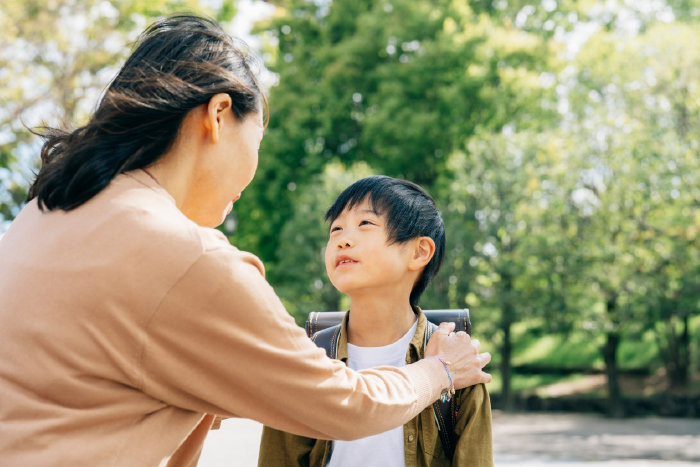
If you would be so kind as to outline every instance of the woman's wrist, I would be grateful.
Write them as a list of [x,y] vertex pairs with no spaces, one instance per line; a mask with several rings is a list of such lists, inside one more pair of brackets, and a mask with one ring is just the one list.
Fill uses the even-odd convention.
[[441,391],[440,400],[442,402],[449,402],[455,393],[455,389],[453,376],[449,368],[450,362],[443,359],[439,357],[434,357],[439,360],[442,365],[443,366],[449,380],[449,387],[445,388]]
[[399,368],[412,382],[417,397],[416,401],[419,407],[424,408],[429,406],[438,399],[443,388],[450,384],[441,363],[434,358],[428,358],[426,357],[414,363]]
[[450,362],[436,355],[432,355],[425,358],[425,360],[429,360],[437,368],[440,375],[440,396],[442,399],[442,394],[451,389],[454,389],[454,376],[449,369],[449,364]]

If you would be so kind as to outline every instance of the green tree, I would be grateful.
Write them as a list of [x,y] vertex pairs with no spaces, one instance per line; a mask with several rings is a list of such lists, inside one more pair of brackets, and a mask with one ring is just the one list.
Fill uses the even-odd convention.
[[[506,408],[513,408],[513,394],[511,381],[512,339],[512,326],[527,316],[542,316],[549,310],[563,307],[562,289],[552,283],[562,283],[563,263],[556,237],[551,237],[552,225],[559,226],[568,187],[567,174],[562,165],[559,153],[569,150],[551,136],[524,131],[514,134],[505,131],[500,133],[479,132],[467,142],[464,152],[454,152],[449,159],[452,177],[447,192],[447,210],[445,214],[448,236],[463,239],[461,244],[468,247],[459,256],[449,257],[446,266],[453,274],[466,272],[471,288],[461,299],[477,309],[481,320],[491,321],[499,343],[498,354],[499,370],[503,381],[501,395]],[[467,242],[464,233],[471,222],[475,222],[475,232]],[[465,224],[465,212],[470,214]]]
[[[576,161],[572,167],[579,175],[578,185],[572,193],[572,214],[576,219],[578,248],[573,250],[571,268],[591,316],[605,337],[601,348],[606,366],[611,412],[619,416],[622,408],[617,353],[625,329],[633,329],[636,323],[659,328],[655,320],[664,317],[674,324],[668,327],[668,350],[680,344],[683,348],[667,354],[671,368],[687,367],[688,338],[676,335],[688,331],[674,322],[697,309],[697,282],[676,281],[671,294],[657,280],[664,275],[692,275],[697,269],[697,249],[687,248],[697,223],[698,185],[697,131],[700,122],[697,104],[697,79],[700,73],[700,61],[695,51],[682,45],[684,40],[698,41],[696,27],[660,24],[647,27],[645,34],[629,37],[616,31],[602,32],[592,38],[577,58],[567,97],[573,111],[566,127],[576,143]],[[687,253],[677,257],[679,250]]]

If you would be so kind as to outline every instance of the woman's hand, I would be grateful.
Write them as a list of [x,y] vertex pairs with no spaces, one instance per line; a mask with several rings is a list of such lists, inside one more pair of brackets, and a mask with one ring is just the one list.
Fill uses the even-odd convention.
[[447,363],[452,376],[455,388],[459,389],[481,383],[491,382],[492,378],[490,374],[483,372],[483,367],[490,362],[491,358],[489,352],[479,353],[480,345],[479,340],[471,339],[468,334],[462,331],[454,333],[455,323],[441,323],[428,342],[425,352],[425,357],[438,357]]

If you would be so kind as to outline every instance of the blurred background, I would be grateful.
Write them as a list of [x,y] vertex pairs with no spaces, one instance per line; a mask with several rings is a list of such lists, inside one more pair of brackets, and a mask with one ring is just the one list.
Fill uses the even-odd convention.
[[158,16],[185,10],[215,17],[230,34],[243,38],[261,57],[260,73],[269,93],[270,119],[261,150],[259,173],[221,229],[237,247],[257,253],[266,264],[268,278],[300,325],[310,311],[344,310],[349,303],[328,282],[322,260],[328,226],[321,221],[326,209],[345,186],[361,177],[377,173],[406,178],[422,185],[435,197],[448,230],[445,264],[422,299],[423,308],[470,308],[474,334],[493,355],[491,391],[495,408],[592,412],[617,417],[652,414],[700,418],[700,0],[277,0],[3,0],[0,9],[0,237],[21,209],[38,163],[41,141],[27,129],[43,125],[73,128],[86,121],[141,30]]

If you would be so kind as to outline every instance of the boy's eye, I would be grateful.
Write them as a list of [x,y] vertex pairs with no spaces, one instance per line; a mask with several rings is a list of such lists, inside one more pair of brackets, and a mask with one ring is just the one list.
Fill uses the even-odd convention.
[[337,231],[341,230],[342,229],[338,226],[333,226],[335,227],[331,227],[330,231],[331,233]]
[[363,225],[374,225],[371,221],[367,220],[362,220],[360,223],[361,227]]

